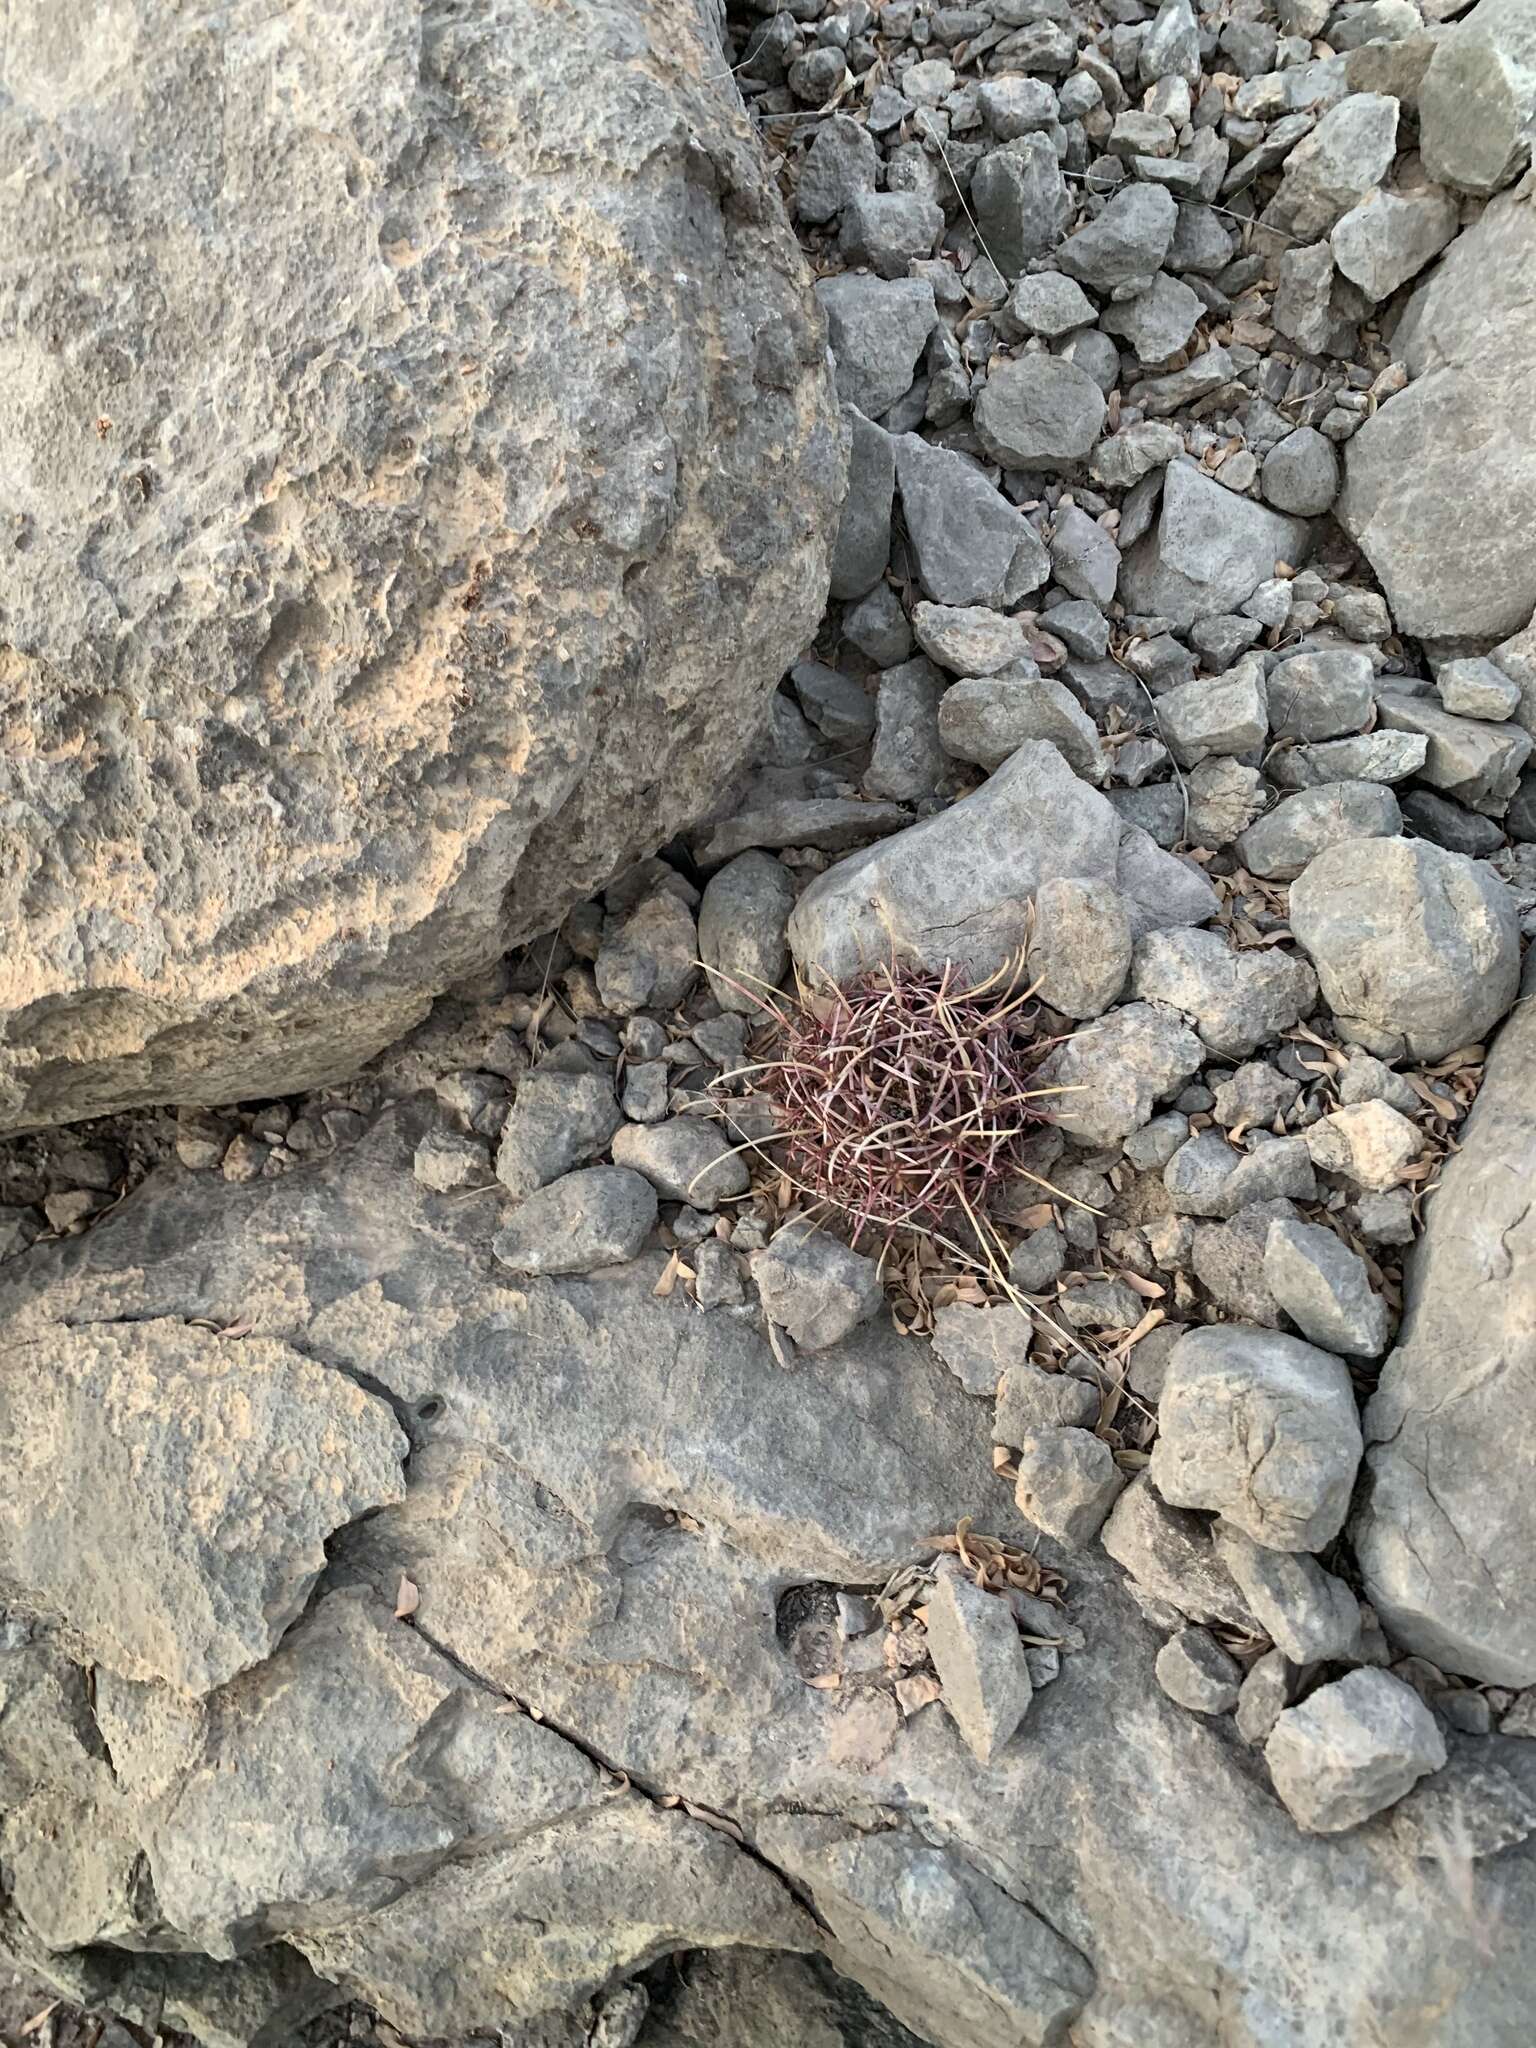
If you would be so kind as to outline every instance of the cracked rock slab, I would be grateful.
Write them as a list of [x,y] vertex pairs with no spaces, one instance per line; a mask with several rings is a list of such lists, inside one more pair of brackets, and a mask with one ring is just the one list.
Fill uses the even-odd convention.
[[0,1577],[23,1599],[60,1619],[105,1666],[127,1678],[161,1681],[183,1695],[207,1693],[266,1656],[301,1609],[325,1561],[325,1539],[367,1511],[402,1499],[405,1440],[387,1403],[285,1343],[259,1334],[224,1339],[175,1317],[58,1330],[44,1343],[17,1340],[0,1353],[0,1453],[8,1479],[0,1505]]

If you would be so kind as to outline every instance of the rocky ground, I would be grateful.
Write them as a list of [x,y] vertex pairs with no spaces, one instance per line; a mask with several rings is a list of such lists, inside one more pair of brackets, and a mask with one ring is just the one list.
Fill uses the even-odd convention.
[[[149,1110],[12,1139],[1,1157],[0,1942],[29,1976],[9,2036],[85,2048],[174,2026],[218,2048],[484,2037],[518,2048],[1005,2048],[1500,2047],[1526,2041],[1536,1992],[1536,1605],[1531,1594],[1536,1007],[1521,998],[1523,942],[1536,932],[1536,347],[1536,19],[1523,0],[992,1],[980,7],[794,3],[731,13],[723,49],[816,278],[850,448],[822,627],[774,694],[756,756],[703,817],[334,1087],[227,1106]],[[778,1037],[763,998],[894,962],[1032,982],[1050,1110],[978,1233],[859,1240],[796,1187],[764,1068]]]

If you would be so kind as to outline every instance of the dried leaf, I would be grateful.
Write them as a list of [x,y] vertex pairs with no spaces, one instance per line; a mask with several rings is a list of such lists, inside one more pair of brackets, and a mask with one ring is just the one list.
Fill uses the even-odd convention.
[[1117,1276],[1136,1293],[1144,1299],[1153,1301],[1163,1299],[1167,1290],[1159,1284],[1130,1271],[1124,1271]]
[[402,1573],[400,1578],[394,1615],[397,1619],[408,1618],[416,1612],[419,1605],[419,1587],[409,1577]]
[[835,1690],[841,1687],[841,1675],[837,1673],[826,1673],[806,1680],[806,1684],[812,1689],[825,1690]]
[[50,2017],[58,2008],[62,2001],[56,1998],[30,2017],[19,2027],[19,2032],[24,2038],[40,2030]]
[[228,1339],[238,1339],[251,1332],[254,1328],[253,1322],[248,1319],[241,1319],[225,1327],[218,1333],[221,1338]]
[[688,1816],[728,1836],[739,1844],[744,1844],[745,1838],[739,1826],[727,1817],[684,1798],[681,1802],[683,1809]]
[[682,1270],[682,1262],[679,1252],[674,1249],[671,1254],[666,1265],[652,1290],[653,1297],[663,1299],[669,1298],[675,1289]]
[[1166,1312],[1159,1308],[1151,1308],[1114,1348],[1114,1355],[1122,1360],[1139,1341],[1166,1320]]

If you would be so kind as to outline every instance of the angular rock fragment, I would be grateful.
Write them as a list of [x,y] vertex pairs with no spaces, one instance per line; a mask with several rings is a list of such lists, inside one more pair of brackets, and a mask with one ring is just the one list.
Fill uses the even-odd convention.
[[1014,1735],[1030,1706],[1033,1690],[1023,1644],[1007,1599],[984,1590],[957,1568],[940,1566],[929,1594],[925,1620],[928,1645],[943,1692],[943,1704],[978,1762],[985,1766]]
[[778,1232],[767,1249],[752,1256],[752,1273],[769,1319],[787,1330],[798,1347],[817,1352],[843,1340],[861,1323],[883,1311],[884,1295],[876,1262],[856,1252],[828,1233],[793,1221]]
[[1446,1748],[1432,1715],[1412,1689],[1383,1670],[1359,1669],[1318,1690],[1300,1705],[1282,1711],[1265,1745],[1265,1756],[1278,1794],[1299,1826],[1311,1833],[1337,1833],[1355,1827],[1400,1799],[1419,1778],[1444,1766]]
[[656,1189],[643,1176],[622,1166],[596,1166],[568,1174],[527,1196],[493,1239],[493,1255],[510,1270],[523,1273],[583,1273],[636,1258],[657,1219]]

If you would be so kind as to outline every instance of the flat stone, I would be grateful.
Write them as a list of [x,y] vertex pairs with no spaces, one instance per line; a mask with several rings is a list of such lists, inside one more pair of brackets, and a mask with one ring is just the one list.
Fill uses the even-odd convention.
[[644,1177],[663,1199],[685,1202],[702,1211],[713,1211],[723,1201],[747,1191],[750,1177],[746,1160],[717,1125],[696,1116],[683,1115],[646,1125],[623,1125],[611,1142],[614,1162]]
[[1363,839],[1397,837],[1402,831],[1403,814],[1389,787],[1364,781],[1322,784],[1289,796],[1244,830],[1234,843],[1238,859],[1249,872],[1263,879],[1294,880],[1323,850]]
[[1345,1356],[1377,1357],[1386,1346],[1389,1326],[1387,1303],[1373,1291],[1364,1262],[1331,1231],[1315,1225],[1279,1220],[1270,1225],[1265,1254],[1265,1275],[1278,1304],[1308,1341]]
[[1281,560],[1296,567],[1308,551],[1307,526],[1250,500],[1236,497],[1189,462],[1175,461],[1168,465],[1157,526],[1123,556],[1119,596],[1129,609],[1163,617],[1176,629],[1186,628],[1202,617],[1237,610]]
[[1192,768],[1211,755],[1242,755],[1262,747],[1269,731],[1263,663],[1250,658],[1219,677],[1193,679],[1163,693],[1156,705],[1158,728],[1173,757],[1185,768]]
[[1499,814],[1512,798],[1534,743],[1530,734],[1514,722],[1494,724],[1454,716],[1430,700],[1383,689],[1377,696],[1378,714],[1385,728],[1423,735],[1427,743],[1426,758],[1418,773],[1425,782],[1471,807]]
[[889,437],[854,406],[845,403],[842,410],[851,435],[848,484],[831,559],[830,596],[844,601],[861,597],[882,577],[890,555],[894,462]]
[[847,981],[864,966],[894,957],[940,966],[949,959],[974,983],[1001,969],[1027,938],[1029,897],[1040,881],[1061,875],[1110,881],[1122,892],[1138,929],[1183,918],[1192,923],[1214,913],[1214,895],[1204,878],[1156,847],[1133,827],[1123,826],[1106,799],[1074,775],[1055,746],[1026,742],[977,792],[896,837],[829,869],[802,894],[790,922],[790,942],[803,973]]
[[1459,228],[1459,204],[1453,194],[1434,186],[1396,192],[1375,189],[1339,219],[1330,236],[1334,264],[1374,303],[1385,299],[1422,270],[1453,239]]
[[[1525,627],[1536,607],[1536,561],[1522,539],[1536,524],[1536,365],[1529,347],[1529,307],[1536,284],[1536,219],[1515,193],[1499,193],[1474,225],[1456,238],[1413,294],[1394,334],[1393,348],[1413,380],[1361,426],[1348,443],[1345,486],[1336,514],[1376,571],[1400,633],[1433,642],[1472,641],[1484,647]],[[1455,522],[1443,518],[1447,503],[1463,508]]]
[[[65,1619],[92,1659],[130,1681],[157,1681],[184,1697],[208,1694],[266,1656],[299,1614],[326,1561],[325,1540],[364,1513],[403,1499],[405,1440],[387,1403],[275,1337],[256,1333],[229,1339],[171,1316],[54,1331],[45,1354],[20,1335],[0,1355],[0,1435],[8,1478],[0,1511],[0,1567],[15,1599]],[[80,1474],[82,1484],[60,1490],[59,1474]]]
[[1368,719],[1374,700],[1374,667],[1368,654],[1354,649],[1335,649],[1297,655],[1276,665],[1268,678],[1270,726],[1277,737],[1316,742],[1353,732]]
[[1340,1361],[1310,1344],[1267,1330],[1234,1324],[1191,1331],[1172,1352],[1159,1407],[1159,1432],[1148,1473],[1162,1498],[1177,1506],[1216,1510],[1260,1544],[1286,1551],[1316,1551],[1329,1544],[1342,1526],[1362,1448],[1350,1376]]
[[814,1353],[841,1342],[859,1325],[884,1310],[884,1295],[876,1262],[857,1253],[830,1234],[793,1221],[779,1231],[766,1249],[751,1256],[751,1269],[769,1319],[785,1329],[800,1348]]
[[1051,742],[1082,778],[1098,784],[1106,779],[1110,768],[1096,729],[1066,686],[1052,679],[1028,672],[1035,666],[1029,661],[1017,672],[961,680],[950,687],[938,707],[938,729],[945,751],[955,759],[970,761],[995,771],[1027,742]]
[[1093,1542],[1115,1500],[1127,1482],[1128,1475],[1117,1467],[1108,1444],[1084,1428],[1062,1427],[1030,1435],[1017,1448],[1018,1475],[1014,1500],[1021,1514],[1048,1535],[1068,1547],[1081,1548]]
[[649,1181],[622,1166],[597,1166],[574,1172],[530,1194],[493,1239],[493,1253],[504,1266],[521,1273],[583,1273],[636,1258],[657,1218],[657,1195]]
[[1281,789],[1301,789],[1359,780],[1391,785],[1406,780],[1422,767],[1427,753],[1427,741],[1422,735],[1378,730],[1370,733],[1314,745],[1279,748],[1266,760],[1266,772]]
[[1121,993],[1132,961],[1132,940],[1129,914],[1120,893],[1106,882],[1063,877],[1042,881],[1035,895],[1035,925],[1027,964],[1043,1003],[1081,1022],[1103,1014]]
[[765,802],[714,825],[698,847],[698,864],[706,869],[721,866],[746,849],[797,847],[839,852],[896,831],[909,822],[909,814],[894,804],[831,797],[827,798],[787,798]]
[[1131,980],[1133,996],[1165,1003],[1192,1016],[1203,1040],[1217,1053],[1227,1058],[1242,1058],[1298,1021],[1317,1000],[1317,979],[1305,962],[1274,947],[1236,951],[1220,933],[1189,929],[1148,934],[1137,945]]
[[1006,1599],[977,1586],[963,1571],[946,1564],[937,1571],[927,1602],[925,1624],[928,1645],[943,1692],[943,1704],[973,1755],[984,1767],[1015,1734],[1031,1703],[1033,1688],[1019,1630]]
[[1205,1055],[1199,1039],[1172,1012],[1149,1003],[1135,1002],[1112,1011],[1084,1026],[1048,1057],[1036,1074],[1037,1084],[1062,1090],[1051,1111],[1060,1129],[1091,1145],[1118,1143],[1150,1119],[1155,1103],[1172,1095],[1201,1065]]
[[1170,1606],[1195,1624],[1217,1624],[1247,1632],[1256,1632],[1256,1620],[1231,1575],[1214,1550],[1209,1525],[1197,1515],[1169,1506],[1143,1472],[1134,1478],[1116,1502],[1101,1531],[1103,1548],[1147,1595]]
[[1444,1766],[1446,1747],[1431,1713],[1411,1688],[1384,1671],[1360,1668],[1312,1693],[1306,1701],[1281,1713],[1264,1747],[1275,1789],[1298,1825],[1308,1832],[1334,1834],[1356,1826],[1398,1801],[1419,1778]]
[[1242,1679],[1242,1670],[1207,1631],[1191,1625],[1169,1639],[1157,1655],[1154,1668],[1158,1684],[1167,1695],[1186,1710],[1206,1715],[1227,1714],[1237,1705]]
[[920,657],[882,672],[876,688],[876,729],[864,786],[874,796],[910,801],[933,795],[951,766],[939,731],[939,710],[946,687],[945,678],[928,659]]
[[757,1015],[782,978],[788,961],[786,927],[795,899],[795,886],[789,871],[768,853],[754,849],[743,852],[713,875],[705,886],[698,916],[699,955],[709,973],[710,991],[725,1010],[745,1016]]
[[1072,362],[1046,354],[1032,353],[999,363],[992,369],[974,407],[976,429],[986,451],[1004,467],[1052,472],[1070,471],[1082,465],[1098,440],[1106,414],[1105,398],[1094,380]]
[[948,607],[919,601],[912,610],[912,624],[918,644],[937,665],[961,677],[988,677],[1027,656],[1027,633],[1019,621],[982,606]]
[[1300,1666],[1351,1659],[1358,1653],[1361,1633],[1359,1603],[1350,1587],[1305,1554],[1287,1553],[1256,1543],[1241,1531],[1219,1520],[1213,1529],[1214,1552],[1232,1576],[1259,1625],[1289,1662]]
[[1011,1364],[1026,1358],[1032,1334],[1030,1322],[1012,1303],[983,1308],[962,1304],[945,1305],[934,1312],[933,1348],[970,1394],[987,1400],[995,1397],[1002,1377]]
[[820,280],[815,291],[825,317],[836,368],[838,398],[874,421],[908,391],[915,377],[917,363],[938,318],[932,287],[925,281],[908,278],[886,280],[850,272]]
[[1378,839],[1331,847],[1318,855],[1290,887],[1290,927],[1316,968],[1323,997],[1353,1039],[1387,1058],[1408,1051],[1418,1058],[1433,1059],[1480,1039],[1513,1003],[1519,974],[1517,922],[1507,887],[1486,866],[1422,841]]
[[911,433],[893,437],[902,507],[922,586],[930,598],[944,605],[1011,605],[1046,581],[1050,568],[1048,551],[1028,520],[995,489],[977,466],[955,451],[934,447]]

